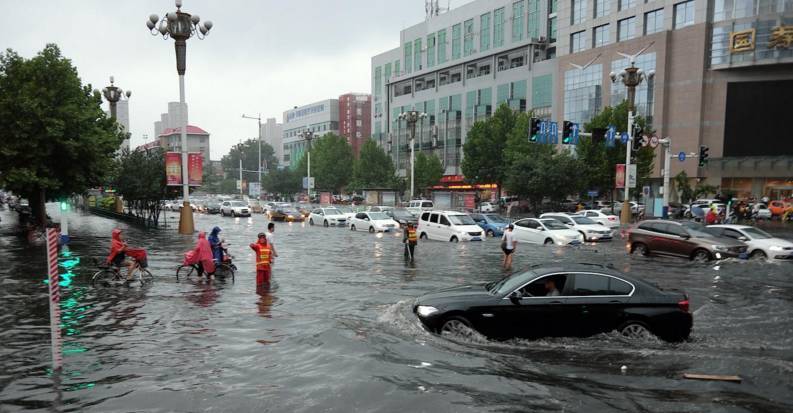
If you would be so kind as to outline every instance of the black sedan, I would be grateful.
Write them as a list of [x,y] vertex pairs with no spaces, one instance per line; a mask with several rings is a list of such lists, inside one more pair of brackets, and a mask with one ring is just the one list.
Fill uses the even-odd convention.
[[490,338],[499,339],[562,336],[584,337],[616,330],[629,337],[644,338],[652,334],[666,341],[681,341],[688,338],[693,322],[687,295],[679,292],[667,291],[604,266],[593,264],[576,264],[557,267],[534,266],[527,270],[488,284],[459,286],[424,295],[417,299],[413,310],[423,325],[433,333],[467,335],[473,329]]

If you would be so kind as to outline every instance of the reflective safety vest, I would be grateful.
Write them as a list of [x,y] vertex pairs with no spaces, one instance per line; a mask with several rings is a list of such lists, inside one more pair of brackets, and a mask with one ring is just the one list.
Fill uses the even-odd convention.
[[407,229],[407,238],[410,243],[417,243],[417,233],[415,229]]
[[271,259],[271,247],[268,245],[257,245],[258,249],[257,258],[257,269],[267,269],[270,267]]

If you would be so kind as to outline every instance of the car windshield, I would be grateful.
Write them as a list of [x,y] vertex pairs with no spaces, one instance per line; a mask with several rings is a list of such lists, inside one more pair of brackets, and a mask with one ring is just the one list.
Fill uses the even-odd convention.
[[466,215],[449,215],[447,216],[450,222],[454,225],[476,225],[476,223],[470,216]]
[[295,209],[291,208],[284,208],[280,211],[283,213],[289,215],[297,215],[298,213]]
[[570,218],[578,224],[583,225],[596,225],[597,223],[589,218],[585,217],[582,217],[574,216]]
[[715,234],[710,233],[703,224],[695,222],[689,221],[684,221],[680,224],[688,231],[691,236],[699,237],[706,236],[713,237]]
[[234,207],[246,207],[247,205],[245,203],[237,201],[233,202],[231,202],[231,206]]
[[220,205],[219,203],[215,202],[211,202],[206,205],[209,207],[219,207]]
[[401,218],[413,218],[413,214],[410,213],[410,212],[405,209],[395,209],[391,211],[394,217]]
[[508,224],[510,221],[507,219],[498,215],[485,215],[486,218],[487,216],[487,220],[494,223],[501,223]]
[[526,272],[514,274],[493,282],[486,284],[485,286],[490,293],[496,295],[503,295],[513,291],[537,275],[532,271],[526,271]]
[[353,213],[354,211],[349,207],[338,207],[337,209],[342,213]]
[[550,230],[560,230],[569,229],[567,226],[560,222],[554,219],[546,219],[541,221],[545,226],[547,228]]
[[752,227],[748,227],[746,228],[742,228],[743,231],[753,239],[767,239],[774,238],[773,236],[766,232],[760,229]]
[[369,215],[370,219],[375,220],[386,220],[390,218],[385,214],[386,213],[381,212],[370,212]]
[[327,208],[323,210],[326,215],[340,215],[342,214],[340,210],[335,208]]

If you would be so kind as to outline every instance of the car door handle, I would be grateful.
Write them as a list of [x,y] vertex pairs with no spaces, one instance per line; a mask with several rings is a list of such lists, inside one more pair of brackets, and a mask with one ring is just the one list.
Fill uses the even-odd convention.
[[618,300],[611,300],[613,301],[609,301],[609,303],[614,304],[621,304],[622,302]]
[[553,301],[549,302],[549,304],[562,304],[562,302],[560,301]]

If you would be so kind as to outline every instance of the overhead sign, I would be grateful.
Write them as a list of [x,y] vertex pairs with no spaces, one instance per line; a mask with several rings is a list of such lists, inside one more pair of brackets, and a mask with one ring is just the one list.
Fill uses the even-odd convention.
[[686,160],[686,153],[682,151],[680,153],[679,151],[678,157],[679,161],[683,162],[684,161]]
[[556,122],[550,122],[549,133],[550,136],[549,143],[554,144],[558,144],[558,123]]
[[612,147],[615,145],[616,129],[616,127],[610,124],[607,130],[607,146]]
[[589,190],[587,193],[588,196],[592,198],[597,197],[599,195],[599,191],[595,190]]
[[635,164],[629,164],[627,170],[627,174],[628,188],[635,188],[637,183],[637,165]]

